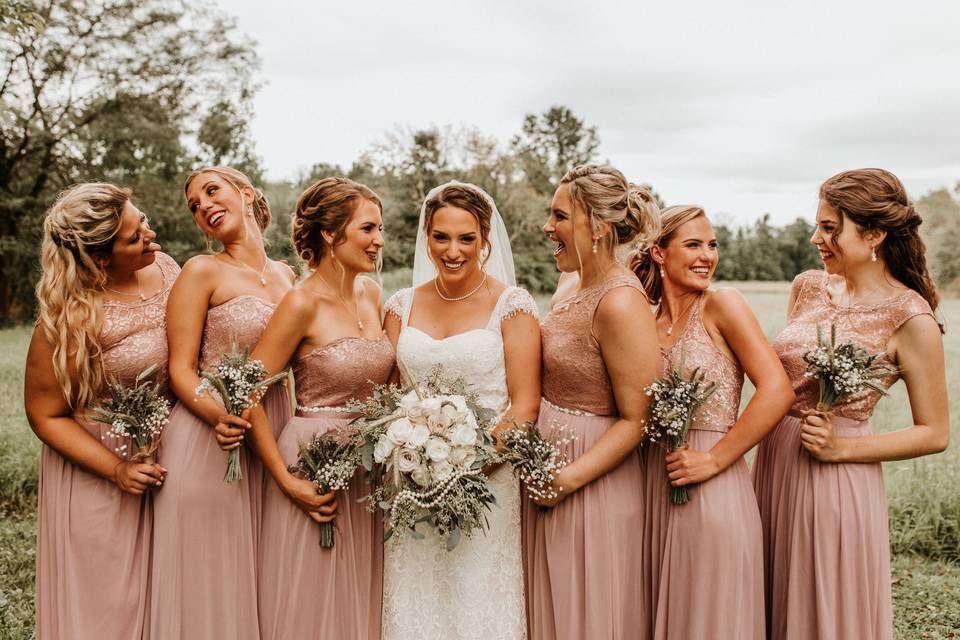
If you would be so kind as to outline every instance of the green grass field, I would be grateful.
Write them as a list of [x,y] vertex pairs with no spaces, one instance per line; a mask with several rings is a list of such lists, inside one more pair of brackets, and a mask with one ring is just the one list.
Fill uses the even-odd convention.
[[[960,493],[956,490],[960,483],[960,427],[955,420],[960,413],[960,337],[955,329],[960,325],[960,300],[953,299],[944,301],[940,312],[949,329],[945,340],[949,389],[953,391],[950,404],[954,445],[946,452],[918,460],[886,463],[885,476],[889,502],[891,543],[894,554],[893,575],[896,638],[960,638]],[[23,366],[29,333],[28,327],[0,330],[0,638],[20,639],[33,637],[33,596],[34,538],[39,444],[26,423],[22,407]],[[768,336],[773,337],[784,324],[788,285],[781,283],[736,283],[747,296]],[[873,424],[880,431],[898,429],[911,423],[904,385],[899,382],[877,408]],[[404,273],[384,275],[384,290],[393,291],[410,277]],[[540,296],[538,301],[544,311],[548,297]],[[748,385],[745,398],[753,391]]]

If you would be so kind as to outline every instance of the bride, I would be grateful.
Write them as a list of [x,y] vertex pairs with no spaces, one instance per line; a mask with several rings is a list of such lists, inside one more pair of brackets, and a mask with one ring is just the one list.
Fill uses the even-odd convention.
[[[516,286],[508,235],[493,200],[484,191],[472,184],[451,182],[432,189],[421,208],[412,287],[398,291],[388,302],[385,329],[395,345],[404,385],[427,374],[438,363],[448,375],[464,377],[480,397],[483,404],[519,422],[536,420],[540,393],[540,340],[535,301],[526,291]],[[526,626],[522,573],[519,484],[505,465],[493,471],[488,480],[497,500],[489,515],[489,529],[464,539],[449,553],[432,530],[424,528],[425,540],[409,536],[386,543],[384,563],[383,640],[424,638],[504,640],[525,638]],[[504,421],[494,432],[509,425]]]

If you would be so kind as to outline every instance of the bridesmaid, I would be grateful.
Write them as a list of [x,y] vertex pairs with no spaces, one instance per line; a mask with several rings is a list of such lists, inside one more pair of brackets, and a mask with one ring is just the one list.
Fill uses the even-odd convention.
[[[666,372],[685,364],[685,374],[698,367],[718,388],[709,402],[708,414],[698,415],[688,434],[687,448],[670,452],[658,445],[648,446],[645,468],[647,519],[643,546],[651,560],[643,574],[648,581],[652,636],[657,639],[722,637],[763,640],[765,636],[762,546],[762,531],[757,504],[744,456],[789,410],[795,398],[785,372],[743,296],[735,288],[708,289],[718,263],[717,242],[713,229],[700,206],[672,206],[661,212],[661,235],[649,249],[637,251],[631,263],[653,303],[658,303],[657,330]],[[742,415],[738,418],[744,369],[757,389]],[[670,501],[670,487],[689,486],[690,502],[677,506]]]
[[540,428],[548,435],[556,425],[566,425],[575,437],[569,451],[572,462],[556,476],[557,499],[539,502],[551,510],[538,510],[527,501],[524,526],[528,613],[531,639],[627,638],[645,633],[647,626],[646,600],[641,575],[642,550],[640,537],[644,524],[643,474],[638,450],[649,405],[644,390],[661,371],[654,318],[638,278],[615,259],[615,248],[636,239],[646,240],[657,236],[658,210],[648,189],[631,184],[612,166],[582,165],[565,174],[556,192],[544,231],[556,243],[555,258],[562,273],[579,275],[578,283],[562,277],[560,287],[573,292],[567,299],[556,301],[542,325],[543,363],[543,397],[539,418]]
[[[788,307],[788,324],[773,344],[790,378],[797,397],[793,409],[760,445],[753,473],[764,530],[768,636],[773,639],[835,638],[880,640],[892,638],[892,625],[887,509],[880,462],[917,457],[945,450],[949,441],[948,412],[941,328],[933,315],[939,297],[926,271],[925,247],[916,230],[921,220],[896,176],[881,169],[859,169],[837,174],[821,185],[816,230],[812,238],[827,271],[808,271],[795,278]],[[814,412],[818,397],[818,381],[805,375],[804,353],[815,347],[818,324],[836,326],[838,343],[854,341],[873,353],[883,350],[899,372],[881,381],[886,388],[902,376],[907,388],[914,424],[894,432],[874,435],[869,420],[880,394],[871,389],[840,402],[831,415]]]
[[[150,607],[159,614],[151,618],[150,633],[155,640],[205,638],[258,638],[256,575],[256,550],[263,485],[262,466],[243,449],[241,453],[243,480],[225,484],[226,450],[241,446],[249,422],[226,415],[221,402],[208,398],[194,399],[199,382],[198,367],[211,368],[236,340],[241,349],[255,345],[281,297],[291,287],[294,276],[288,265],[267,258],[261,234],[271,220],[267,201],[242,173],[227,167],[208,167],[191,173],[185,184],[186,203],[202,233],[224,246],[218,254],[196,256],[188,260],[171,293],[167,317],[172,389],[181,402],[173,409],[164,439],[164,461],[171,474],[164,492],[156,497]],[[290,415],[289,398],[280,384],[266,394],[263,404],[273,424],[284,424]]]
[[159,247],[143,213],[130,202],[130,192],[110,184],[86,183],[65,190],[45,215],[41,253],[42,276],[37,287],[39,314],[28,352],[25,375],[25,412],[32,428],[44,444],[41,453],[36,566],[36,635],[39,640],[65,638],[108,640],[140,640],[146,619],[150,536],[152,517],[147,488],[161,485],[167,471],[161,466],[145,464],[124,455],[136,449],[130,439],[108,436],[109,426],[86,419],[84,414],[100,401],[104,383],[109,377],[131,385],[139,373],[152,364],[161,364],[160,380],[166,378],[165,310],[168,292],[180,268]]
[[394,367],[394,350],[380,322],[380,287],[372,280],[357,274],[377,270],[383,244],[381,200],[370,188],[344,178],[326,178],[311,185],[298,199],[293,221],[293,245],[314,272],[285,295],[253,354],[272,373],[282,369],[293,358],[298,413],[282,429],[278,443],[262,409],[252,411],[252,444],[275,482],[268,482],[263,508],[263,526],[259,557],[259,602],[261,639],[277,639],[318,637],[364,640],[380,638],[383,552],[381,519],[356,500],[369,492],[359,471],[339,503],[334,549],[320,548],[317,522],[330,521],[337,506],[333,493],[318,496],[316,483],[292,476],[286,469],[298,460],[299,444],[330,430],[342,432],[353,416],[343,408],[347,400],[367,398],[374,384],[386,384]]

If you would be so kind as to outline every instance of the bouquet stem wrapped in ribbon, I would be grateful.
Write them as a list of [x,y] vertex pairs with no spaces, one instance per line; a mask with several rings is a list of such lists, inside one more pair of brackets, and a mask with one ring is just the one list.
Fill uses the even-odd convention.
[[[168,421],[170,405],[156,381],[147,381],[159,368],[157,364],[152,364],[136,376],[133,386],[127,387],[115,380],[109,381],[106,388],[107,396],[103,403],[92,410],[89,416],[92,420],[110,425],[109,434],[116,437],[129,437],[138,449],[131,460],[153,465],[156,461],[155,456],[162,432]],[[127,452],[118,450],[119,455]]]
[[819,385],[819,396],[816,412],[825,415],[830,415],[833,409],[841,400],[869,388],[886,396],[886,390],[875,382],[896,373],[896,368],[881,361],[885,353],[871,354],[861,346],[852,342],[836,344],[836,324],[830,323],[829,334],[821,324],[817,328],[817,347],[803,355],[807,365],[807,376],[817,378]]
[[[230,352],[222,355],[217,365],[213,369],[200,373],[201,383],[195,391],[196,400],[204,396],[210,396],[216,391],[228,415],[239,417],[247,409],[257,406],[271,385],[287,376],[286,369],[269,377],[261,361],[250,358],[250,349],[246,348],[241,353],[236,342],[232,340]],[[230,483],[242,479],[239,447],[229,451],[224,481]]]
[[[716,391],[716,382],[706,382],[704,373],[698,368],[693,369],[688,376],[684,376],[685,355],[682,351],[679,366],[656,380],[647,387],[646,394],[652,398],[650,422],[645,430],[647,438],[653,443],[666,441],[671,450],[686,448],[687,444],[687,435],[697,412]],[[671,500],[673,504],[685,504],[690,498],[687,486],[671,487]]]

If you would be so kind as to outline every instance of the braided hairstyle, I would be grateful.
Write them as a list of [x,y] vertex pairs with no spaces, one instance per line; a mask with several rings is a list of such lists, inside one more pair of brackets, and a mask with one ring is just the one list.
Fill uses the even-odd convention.
[[[38,308],[37,325],[52,347],[54,374],[66,400],[71,408],[85,407],[94,401],[105,380],[99,334],[102,312],[101,291],[107,282],[107,274],[101,256],[110,253],[121,223],[123,210],[130,197],[131,191],[106,183],[81,183],[62,191],[44,217],[40,261],[42,273],[36,288]],[[75,390],[69,374],[71,362],[76,372],[77,384]]]
[[873,229],[885,231],[887,235],[877,250],[890,273],[900,282],[921,295],[935,312],[940,298],[936,287],[929,275],[926,260],[926,247],[917,230],[922,221],[900,180],[889,171],[875,168],[866,168],[841,172],[826,180],[820,187],[819,198],[842,214],[833,234],[834,238],[841,232],[846,219],[852,221],[861,232]]
[[383,206],[379,197],[371,188],[343,177],[329,177],[317,181],[311,185],[299,196],[292,222],[292,244],[299,257],[306,262],[309,267],[315,269],[327,250],[322,233],[324,231],[334,236],[333,245],[340,244],[345,229],[361,200],[366,200],[377,205],[382,215]]

